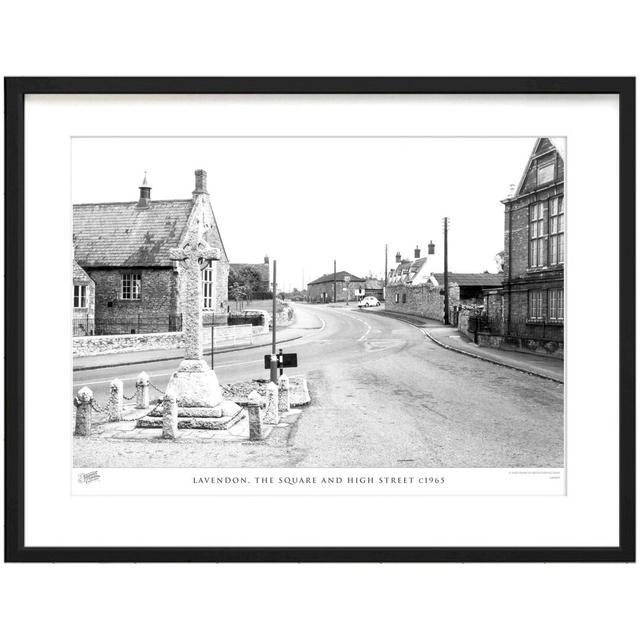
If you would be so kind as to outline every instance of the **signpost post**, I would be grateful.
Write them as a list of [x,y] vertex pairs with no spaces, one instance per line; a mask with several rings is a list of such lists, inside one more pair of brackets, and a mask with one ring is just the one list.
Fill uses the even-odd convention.
[[276,354],[276,334],[277,298],[277,261],[273,259],[273,281],[272,285],[273,291],[272,314],[272,345],[270,367],[270,379],[274,384],[278,383],[277,357]]

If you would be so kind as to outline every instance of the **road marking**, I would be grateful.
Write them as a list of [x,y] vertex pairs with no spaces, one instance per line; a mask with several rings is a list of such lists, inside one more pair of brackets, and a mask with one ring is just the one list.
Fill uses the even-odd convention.
[[[370,332],[372,328],[370,324],[363,319],[353,316],[352,318],[364,324],[367,328],[364,334],[357,339],[357,341],[362,341],[366,339],[366,337]],[[344,315],[353,311],[354,310],[345,310],[337,309],[338,312]]]

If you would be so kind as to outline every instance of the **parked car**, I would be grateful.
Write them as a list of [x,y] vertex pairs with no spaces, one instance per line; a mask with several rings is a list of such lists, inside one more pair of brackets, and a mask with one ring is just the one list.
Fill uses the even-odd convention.
[[358,307],[365,307],[378,306],[380,305],[380,301],[374,296],[367,296],[362,299],[362,300],[358,302]]

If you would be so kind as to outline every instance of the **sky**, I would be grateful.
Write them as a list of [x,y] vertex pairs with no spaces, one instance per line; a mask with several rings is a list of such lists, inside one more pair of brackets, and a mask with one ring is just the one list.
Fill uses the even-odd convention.
[[450,218],[449,247],[449,270],[453,272],[496,272],[495,255],[504,248],[504,207],[500,202],[520,180],[536,139],[523,137],[503,138],[337,138],[333,137],[259,138],[74,138],[72,144],[72,203],[92,202],[135,201],[146,170],[152,199],[190,199],[197,169],[207,170],[210,198],[230,262],[261,262],[266,254],[277,260],[279,289],[290,290],[333,270],[334,258],[338,269],[358,275],[383,277],[387,244],[389,268],[394,266],[396,251],[411,259],[417,244],[425,257],[430,240],[436,244],[436,254],[428,258],[435,273],[443,270],[443,216]]

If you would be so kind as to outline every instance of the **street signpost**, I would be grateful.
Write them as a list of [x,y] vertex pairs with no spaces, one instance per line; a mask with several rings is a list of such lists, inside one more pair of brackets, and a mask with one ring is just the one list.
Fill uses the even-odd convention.
[[[282,375],[284,368],[298,367],[297,353],[292,353],[284,354],[281,348],[277,356],[277,366],[280,370],[280,375]],[[264,355],[264,369],[271,369],[272,355]]]

